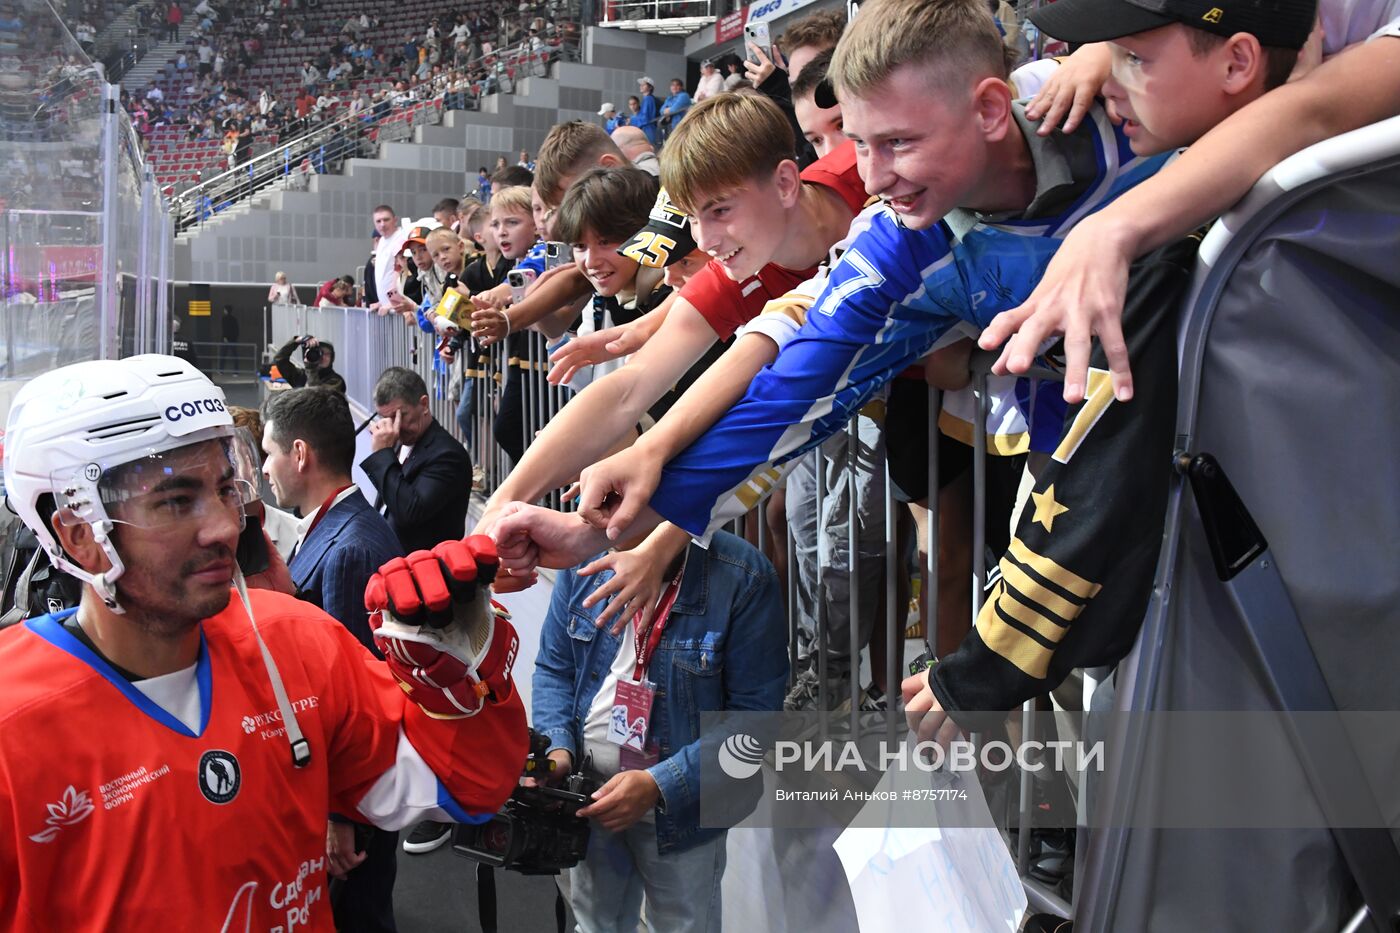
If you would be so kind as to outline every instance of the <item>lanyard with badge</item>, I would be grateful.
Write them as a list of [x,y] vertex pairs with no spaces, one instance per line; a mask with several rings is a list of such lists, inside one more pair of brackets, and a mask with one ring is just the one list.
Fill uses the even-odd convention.
[[607,736],[608,741],[620,746],[619,757],[620,770],[638,770],[647,768],[659,761],[659,748],[649,735],[650,720],[656,692],[656,685],[647,678],[647,669],[663,634],[678,593],[685,567],[685,560],[659,599],[651,623],[644,628],[641,623],[642,612],[638,612],[632,621],[635,641],[635,664],[631,680],[618,679]]

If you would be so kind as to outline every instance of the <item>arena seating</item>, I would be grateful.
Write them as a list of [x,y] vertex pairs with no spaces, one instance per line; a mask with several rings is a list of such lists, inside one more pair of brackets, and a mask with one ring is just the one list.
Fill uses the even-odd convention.
[[[408,36],[422,37],[429,23],[437,16],[482,13],[494,24],[506,10],[518,16],[516,4],[478,0],[465,4],[448,0],[414,0],[395,6],[376,5],[365,0],[333,0],[298,18],[308,35],[300,43],[281,38],[276,29],[268,33],[262,57],[235,82],[253,101],[265,88],[278,100],[289,105],[301,89],[300,71],[302,64],[329,47],[347,20],[366,12],[379,18],[381,24],[368,37],[376,52],[399,48]],[[147,157],[163,190],[169,197],[226,170],[226,160],[218,139],[188,139],[188,125],[177,123],[153,127],[148,135]],[[177,116],[183,115],[197,96],[186,92],[193,82],[196,40],[190,39],[185,46],[192,68],[171,78],[160,72],[155,80]],[[336,103],[320,115],[322,120],[338,116],[361,91],[379,91],[401,75],[371,76],[351,81],[348,87],[319,91],[335,98]],[[279,133],[263,133],[255,138],[255,153],[279,144]],[[222,30],[237,33],[243,25],[250,27],[256,19],[238,11],[232,24]],[[494,47],[497,37],[494,31],[477,35],[485,50]],[[492,69],[497,63],[489,53],[480,65]],[[476,82],[472,96],[478,96],[486,89]],[[409,114],[398,112],[393,119],[409,119]],[[139,96],[142,88],[131,88],[133,96]],[[514,62],[506,73],[513,78]]]

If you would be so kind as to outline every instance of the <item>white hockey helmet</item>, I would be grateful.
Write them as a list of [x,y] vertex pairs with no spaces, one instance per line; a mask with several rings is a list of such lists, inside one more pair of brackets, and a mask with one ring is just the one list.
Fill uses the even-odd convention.
[[[224,440],[225,462],[211,486],[222,506],[239,508],[256,497],[258,461],[244,434],[237,433],[221,390],[190,364],[176,357],[148,354],[117,360],[99,360],[74,364],[37,376],[14,397],[6,428],[3,469],[8,503],[35,535],[55,566],[92,585],[109,607],[121,612],[113,585],[126,569],[109,538],[114,523],[138,524],[149,527],[197,514],[203,500],[161,510],[136,508],[175,465],[175,451],[211,440]],[[102,574],[91,574],[68,559],[53,532],[40,500],[49,494],[64,523],[89,523],[113,567]]]

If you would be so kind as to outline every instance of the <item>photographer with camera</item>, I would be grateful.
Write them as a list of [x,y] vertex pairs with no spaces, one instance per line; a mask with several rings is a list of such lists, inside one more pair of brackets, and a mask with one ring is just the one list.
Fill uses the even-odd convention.
[[[292,388],[301,388],[309,385],[330,388],[343,393],[347,391],[344,378],[334,370],[335,348],[329,341],[321,341],[311,335],[299,336],[292,338],[279,349],[274,357],[273,364]],[[302,348],[302,354],[305,370],[293,363],[291,357],[298,347]]]
[[[757,549],[731,534],[718,533],[707,550],[675,536],[655,536],[631,551],[610,553],[557,578],[533,677],[533,725],[550,742],[549,758],[556,764],[545,780],[556,781],[578,768],[598,788],[578,815],[593,821],[585,859],[570,871],[571,903],[582,933],[619,933],[638,929],[644,893],[649,928],[666,933],[720,930],[720,881],[725,867],[725,830],[699,827],[700,746],[696,710],[780,710],[787,676],[786,634],[776,573]],[[644,577],[661,584],[623,607],[604,602],[623,599]]]

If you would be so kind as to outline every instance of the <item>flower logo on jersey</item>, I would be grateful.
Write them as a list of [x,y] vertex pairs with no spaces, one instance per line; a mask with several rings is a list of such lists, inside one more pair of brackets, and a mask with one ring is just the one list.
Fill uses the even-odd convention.
[[47,804],[49,815],[46,821],[48,828],[29,837],[33,842],[46,843],[53,841],[64,827],[73,825],[89,817],[94,810],[88,792],[76,790],[74,786],[69,785],[59,802]]
[[233,800],[238,794],[241,784],[241,770],[237,760],[232,753],[222,750],[209,750],[200,757],[197,775],[200,791],[206,799],[215,804],[225,804]]
[[250,734],[257,729],[257,722],[250,716],[245,716],[242,720],[242,727],[245,734]]

